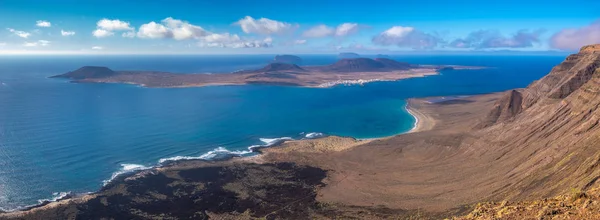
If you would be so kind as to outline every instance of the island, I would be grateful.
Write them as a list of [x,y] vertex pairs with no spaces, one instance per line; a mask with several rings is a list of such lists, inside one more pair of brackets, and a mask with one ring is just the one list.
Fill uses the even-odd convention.
[[350,52],[342,52],[344,53],[339,53],[338,58],[341,59],[349,59],[360,58],[361,56],[359,54]]
[[283,63],[300,65],[302,64],[302,60],[300,57],[293,55],[276,55],[273,61],[273,63]]
[[[180,87],[195,87],[219,85],[234,85],[257,84],[282,85],[308,87],[329,87],[341,84],[361,84],[377,81],[392,81],[416,77],[421,77],[438,74],[439,71],[449,68],[449,66],[416,65],[385,58],[355,58],[351,59],[343,59],[329,65],[319,66],[300,66],[288,63],[271,63],[259,69],[237,71],[232,73],[210,74],[182,74],[152,71],[115,71],[106,67],[86,66],[64,74],[54,76],[50,78],[66,78],[78,83],[119,83],[139,85],[145,87],[161,87],[165,88]],[[473,68],[475,67],[454,66],[452,68]]]

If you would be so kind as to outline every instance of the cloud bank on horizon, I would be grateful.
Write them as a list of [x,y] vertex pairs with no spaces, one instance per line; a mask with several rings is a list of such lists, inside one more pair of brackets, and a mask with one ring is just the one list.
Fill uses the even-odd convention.
[[[549,18],[547,22],[530,22],[525,18],[521,21],[500,20],[482,15],[480,19],[467,20],[437,16],[433,12],[429,14],[405,15],[411,13],[377,15],[377,19],[358,16],[330,16],[326,14],[311,14],[310,20],[290,12],[281,14],[273,13],[264,14],[277,16],[278,20],[270,16],[225,16],[229,18],[213,22],[197,18],[188,19],[184,16],[166,16],[162,17],[141,15],[120,17],[113,14],[105,17],[99,13],[96,18],[75,20],[62,18],[49,13],[31,18],[29,22],[13,22],[0,24],[0,52],[44,50],[42,51],[101,52],[134,52],[175,53],[214,52],[225,51],[232,53],[247,51],[258,53],[279,53],[283,51],[312,53],[346,51],[381,53],[399,51],[483,51],[506,50],[533,51],[574,51],[585,45],[600,43],[600,17],[579,19],[577,23],[568,22],[570,17]],[[2,12],[9,9],[0,9],[0,20],[7,17]],[[551,22],[565,18],[565,22]]]

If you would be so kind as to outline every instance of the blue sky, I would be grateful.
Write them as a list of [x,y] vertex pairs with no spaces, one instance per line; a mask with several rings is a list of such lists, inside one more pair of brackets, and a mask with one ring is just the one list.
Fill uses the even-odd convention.
[[600,43],[600,1],[595,0],[549,1],[527,0],[483,1],[382,1],[378,0],[362,1],[277,1],[273,0],[253,1],[222,0],[216,1],[196,1],[188,0],[154,1],[141,0],[119,1],[109,0],[97,1],[61,0],[57,1],[9,0],[0,0],[0,54],[68,54],[79,53],[120,54],[213,54],[284,53],[334,53],[348,51],[363,53],[387,53],[421,51],[478,51],[511,50],[522,51],[575,50],[583,44]]

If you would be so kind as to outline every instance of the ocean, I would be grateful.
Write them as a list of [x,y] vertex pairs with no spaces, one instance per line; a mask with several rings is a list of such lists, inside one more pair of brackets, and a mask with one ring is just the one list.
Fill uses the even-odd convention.
[[[0,56],[0,207],[4,210],[14,210],[72,193],[83,193],[95,191],[117,174],[152,167],[169,160],[192,158],[214,159],[233,154],[252,155],[247,148],[251,146],[272,144],[282,139],[299,139],[323,134],[368,138],[385,137],[409,131],[416,120],[405,111],[406,99],[434,96],[471,95],[502,91],[525,86],[543,76],[564,59],[566,55],[505,56],[501,55],[417,55],[391,56],[395,60],[419,64],[441,64],[485,66],[490,68],[474,70],[447,70],[438,75],[392,82],[375,82],[359,86],[338,86],[331,88],[306,88],[258,85],[201,87],[197,88],[143,88],[132,85],[106,84],[78,84],[46,77],[67,72],[86,65],[106,66],[115,70],[154,70],[181,73],[210,73],[215,74],[262,67],[272,59],[274,55],[170,56],[115,56]],[[335,55],[302,55],[305,65],[319,65],[333,63],[337,59]]]

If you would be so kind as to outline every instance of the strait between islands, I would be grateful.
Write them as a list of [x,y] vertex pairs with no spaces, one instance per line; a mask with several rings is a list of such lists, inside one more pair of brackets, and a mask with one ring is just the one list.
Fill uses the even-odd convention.
[[114,71],[106,67],[88,66],[60,75],[52,76],[52,78],[66,78],[79,83],[119,83],[139,85],[145,87],[195,87],[221,85],[263,84],[310,87],[329,87],[341,84],[361,84],[376,81],[392,81],[415,77],[421,77],[438,74],[439,70],[450,69],[470,69],[482,67],[454,66],[416,65],[385,58],[352,58],[350,59],[342,59],[331,65],[317,66],[301,66],[291,63],[278,62],[269,64],[262,68],[254,70],[244,70],[231,73],[215,74],[181,74],[152,71]]

